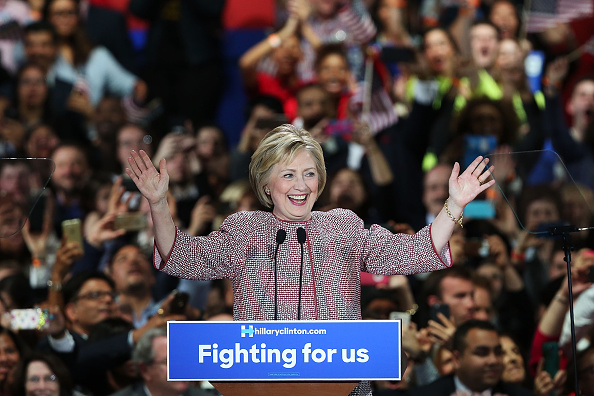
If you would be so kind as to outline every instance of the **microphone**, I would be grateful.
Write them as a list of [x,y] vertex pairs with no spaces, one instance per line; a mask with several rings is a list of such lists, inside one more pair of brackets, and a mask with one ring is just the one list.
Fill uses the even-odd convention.
[[304,253],[304,244],[306,240],[306,232],[304,228],[300,227],[296,229],[298,242],[301,247],[301,259],[300,270],[299,285],[298,308],[298,320],[301,320],[301,305],[302,285],[303,275]]
[[282,229],[279,229],[276,234],[276,242],[277,244],[274,255],[274,272],[275,290],[274,299],[275,307],[274,316],[274,320],[278,320],[278,284],[277,261],[277,257],[279,248],[281,244],[285,242],[286,236],[286,231]]

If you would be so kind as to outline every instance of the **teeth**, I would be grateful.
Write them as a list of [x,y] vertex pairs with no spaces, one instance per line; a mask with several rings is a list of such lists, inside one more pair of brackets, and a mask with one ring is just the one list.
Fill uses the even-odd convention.
[[288,196],[290,199],[297,200],[304,200],[306,199],[306,195],[290,195]]

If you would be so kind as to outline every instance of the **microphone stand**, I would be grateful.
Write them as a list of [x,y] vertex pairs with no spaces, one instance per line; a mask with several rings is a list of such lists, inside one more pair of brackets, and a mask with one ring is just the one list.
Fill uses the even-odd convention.
[[577,360],[577,353],[575,329],[572,286],[571,263],[571,251],[573,248],[571,240],[571,233],[593,229],[594,227],[588,227],[580,228],[571,225],[551,226],[547,231],[549,236],[561,236],[563,240],[563,248],[565,256],[563,261],[566,261],[567,269],[568,292],[569,298],[570,321],[571,331],[572,357],[574,372],[574,382],[575,394],[579,395],[578,383]]

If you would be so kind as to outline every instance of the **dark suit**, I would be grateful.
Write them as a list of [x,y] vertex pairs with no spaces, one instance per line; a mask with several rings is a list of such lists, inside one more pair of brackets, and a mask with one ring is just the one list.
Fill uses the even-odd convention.
[[[456,390],[456,388],[453,374],[441,377],[431,383],[413,390],[408,394],[411,396],[451,396]],[[500,382],[496,384],[492,390],[491,395],[502,394],[509,396],[528,396],[532,395],[532,392],[520,387],[500,381]]]
[[[112,394],[111,396],[148,396],[145,391],[143,382],[138,382],[117,392]],[[187,391],[182,394],[182,396],[211,396],[218,395],[219,392],[200,389],[198,388],[190,387]]]
[[74,340],[74,347],[72,351],[68,352],[59,352],[53,349],[50,344],[47,337],[42,338],[37,347],[40,351],[51,353],[61,359],[72,374],[76,384],[81,386],[85,389],[91,390],[94,395],[106,395],[112,391],[106,379],[106,374],[108,370],[121,364],[130,359],[131,359],[132,347],[128,342],[128,332],[118,334],[90,343],[78,333],[71,331],[70,332]]

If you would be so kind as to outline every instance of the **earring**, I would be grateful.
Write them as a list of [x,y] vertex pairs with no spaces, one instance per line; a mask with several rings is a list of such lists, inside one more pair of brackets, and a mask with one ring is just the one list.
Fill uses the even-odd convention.
[[268,195],[272,194],[271,193],[270,189],[266,188],[265,191],[266,194]]

